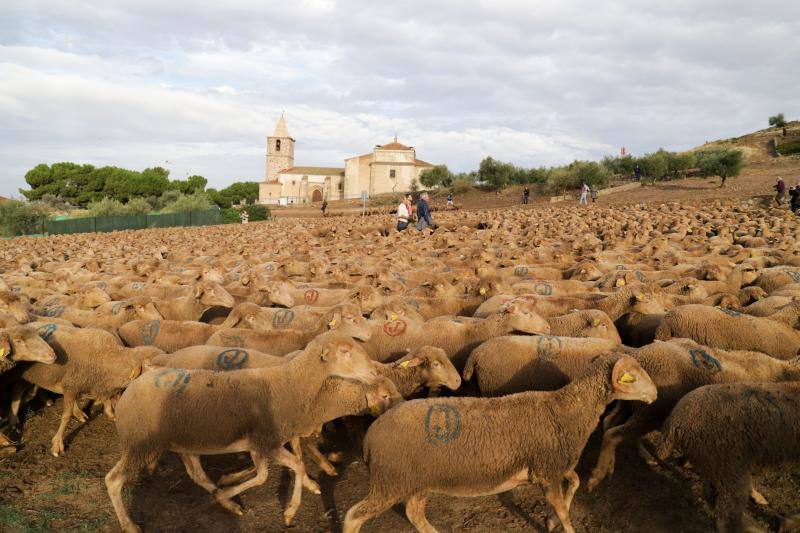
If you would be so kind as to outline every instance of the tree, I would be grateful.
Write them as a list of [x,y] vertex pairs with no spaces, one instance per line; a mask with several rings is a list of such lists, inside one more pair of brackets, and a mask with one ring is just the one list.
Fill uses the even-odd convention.
[[487,157],[480,162],[479,171],[480,180],[489,184],[498,191],[501,190],[511,182],[516,172],[516,168],[511,164],[498,161],[491,157]]
[[694,166],[696,162],[695,154],[691,152],[666,152],[667,158],[668,174],[673,179],[677,179],[683,173]]
[[697,153],[697,164],[700,170],[701,175],[705,177],[710,177],[717,176],[721,178],[721,183],[720,187],[724,187],[727,179],[738,176],[741,172],[744,162],[744,155],[741,150],[729,148],[717,148],[717,149],[700,152]]
[[48,212],[45,206],[32,204],[15,200],[9,200],[0,205],[0,234],[8,237],[20,235],[40,233],[42,231]]
[[193,175],[184,180],[171,180],[169,186],[169,190],[175,190],[180,192],[183,194],[190,194],[204,191],[207,183],[207,179],[199,175]]
[[259,191],[259,186],[258,182],[235,182],[226,188],[218,191],[212,188],[206,191],[213,202],[221,208],[229,208],[234,203],[244,199],[248,204],[252,204],[258,199]]
[[660,148],[657,152],[651,153],[639,158],[636,162],[641,166],[642,175],[650,178],[654,181],[667,175],[669,171],[669,164],[667,152]]
[[453,181],[453,174],[451,173],[446,165],[438,165],[431,168],[426,169],[421,172],[419,178],[420,183],[426,187],[430,188],[440,186],[449,187]]
[[776,115],[769,117],[769,125],[778,128],[785,127],[786,123],[783,112]]
[[585,183],[590,186],[601,187],[607,184],[610,178],[610,172],[605,166],[596,162],[576,160],[569,165],[562,167],[558,167],[551,169],[549,173],[546,187],[549,192],[563,192],[567,190],[576,189],[580,188]]

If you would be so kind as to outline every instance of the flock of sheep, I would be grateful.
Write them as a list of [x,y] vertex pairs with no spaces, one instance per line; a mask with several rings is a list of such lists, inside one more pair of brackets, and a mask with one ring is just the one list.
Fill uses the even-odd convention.
[[[259,224],[63,236],[7,241],[0,250],[0,369],[9,400],[7,434],[20,431],[19,408],[46,392],[64,395],[62,417],[52,439],[51,454],[60,456],[71,419],[87,420],[80,401],[89,398],[117,423],[121,456],[104,480],[123,531],[141,531],[129,516],[121,491],[144,468],[153,473],[163,452],[178,453],[190,478],[233,514],[243,513],[235,496],[266,481],[269,461],[289,468],[295,477],[284,516],[289,525],[299,510],[303,489],[319,495],[320,487],[306,472],[302,451],[326,473],[336,474],[335,454],[324,454],[323,425],[336,420],[361,447],[371,480],[362,500],[347,511],[342,531],[356,533],[364,523],[400,502],[418,532],[436,532],[424,513],[429,494],[472,496],[504,492],[527,482],[540,485],[556,516],[547,525],[574,532],[568,511],[581,480],[574,470],[591,434],[600,426],[602,449],[587,484],[590,491],[614,473],[616,448],[625,440],[637,442],[644,464],[690,466],[711,488],[714,516],[719,531],[758,530],[744,511],[749,497],[768,505],[751,480],[751,469],[800,462],[800,225],[792,212],[740,202],[691,205],[668,204],[574,211],[566,208],[518,209],[440,214],[435,233],[397,232],[388,218],[277,221]],[[211,480],[202,467],[202,455],[249,452],[253,467]],[[14,454],[15,443],[0,434],[0,455]],[[786,532],[800,526],[800,515],[783,519]],[[659,430],[655,448],[644,436]]]

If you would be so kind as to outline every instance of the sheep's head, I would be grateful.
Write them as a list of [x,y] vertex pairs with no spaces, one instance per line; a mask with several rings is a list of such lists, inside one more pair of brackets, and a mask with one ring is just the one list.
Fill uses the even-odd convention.
[[366,387],[365,395],[369,413],[376,417],[382,414],[395,405],[405,400],[398,391],[394,383],[389,378],[381,378],[375,383]]
[[514,300],[503,307],[501,312],[503,316],[512,330],[530,334],[550,334],[550,326],[548,322],[537,313],[535,312],[533,303],[520,300]]
[[29,326],[16,326],[0,332],[0,358],[8,358],[14,361],[27,361],[51,364],[56,361],[56,355],[51,346],[44,340],[40,336],[36,328]]
[[12,315],[15,319],[21,323],[25,323],[29,321],[29,316],[28,307],[24,301],[17,295],[12,292],[4,291],[6,292],[0,292],[0,312]]
[[226,307],[233,307],[235,304],[235,300],[231,294],[223,287],[217,283],[207,282],[203,282],[195,286],[194,293],[194,297],[200,301],[204,306],[211,307],[217,306]]
[[657,397],[657,388],[647,373],[639,364],[635,359],[627,356],[622,356],[614,364],[611,374],[611,383],[614,393],[614,398],[618,400],[623,400],[642,401],[649,404],[655,401]]
[[217,284],[222,283],[225,281],[224,271],[222,267],[214,266],[204,266],[200,272],[200,279],[206,282],[217,283]]
[[640,287],[630,290],[629,295],[629,304],[631,312],[637,312],[643,314],[663,314],[667,311],[662,304],[658,297],[661,291],[659,287],[653,286],[649,287]]
[[336,333],[331,332],[319,336],[307,346],[306,350],[317,356],[329,375],[352,379],[366,383],[374,383],[379,377],[374,363],[364,349],[352,338]]
[[83,306],[90,308],[96,308],[103,304],[111,301],[111,297],[103,290],[99,287],[94,286],[83,292],[81,297]]
[[409,304],[402,301],[393,301],[393,302],[381,305],[371,312],[369,316],[370,320],[387,321],[392,321],[403,320],[406,322],[424,322],[424,317],[418,313],[414,307]]
[[272,286],[268,291],[268,299],[271,304],[289,308],[294,306],[294,299],[290,292],[288,284],[283,282],[279,282],[272,285]]
[[413,368],[418,368],[424,381],[423,385],[429,387],[437,387],[444,386],[452,390],[458,389],[461,384],[461,376],[443,350],[440,348],[430,346],[426,346],[416,350],[395,363],[395,366],[402,369]]
[[222,328],[244,327],[250,329],[262,331],[266,331],[270,330],[268,317],[263,312],[260,306],[254,303],[249,302],[245,302],[234,307],[231,311],[226,319],[221,325]]
[[344,304],[332,308],[322,319],[324,326],[327,331],[334,331],[342,335],[346,335],[362,341],[370,340],[372,332],[367,321],[362,315],[358,307],[351,304]]
[[377,289],[373,287],[365,286],[352,290],[348,296],[348,301],[360,307],[361,311],[364,313],[370,313],[383,303],[383,297]]
[[581,329],[572,336],[597,338],[601,338],[613,341],[620,344],[622,342],[617,330],[613,322],[607,314],[598,310],[588,310],[583,313],[583,324]]

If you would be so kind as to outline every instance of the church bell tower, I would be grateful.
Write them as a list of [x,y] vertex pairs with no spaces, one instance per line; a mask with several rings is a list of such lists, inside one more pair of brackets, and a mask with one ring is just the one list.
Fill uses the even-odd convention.
[[277,180],[279,173],[283,170],[290,168],[294,166],[294,150],[295,140],[290,137],[285,121],[283,112],[272,135],[267,138],[266,173],[266,181],[268,182]]

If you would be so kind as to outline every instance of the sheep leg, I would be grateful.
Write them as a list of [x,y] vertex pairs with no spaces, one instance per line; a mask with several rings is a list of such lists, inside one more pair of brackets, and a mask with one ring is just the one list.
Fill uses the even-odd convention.
[[257,467],[253,466],[239,472],[228,474],[222,475],[218,480],[217,484],[220,486],[229,486],[238,483],[247,478],[251,477],[256,474],[256,468]]
[[372,491],[366,498],[360,501],[350,508],[346,514],[342,528],[342,533],[358,533],[365,522],[381,514],[393,506],[400,499],[390,499],[388,500],[375,496]]
[[641,412],[636,413],[624,424],[611,428],[604,432],[599,458],[588,483],[588,488],[590,492],[606,477],[610,478],[614,471],[616,447],[627,438],[641,436],[659,428],[658,420]]
[[8,416],[9,426],[16,429],[19,425],[19,410],[23,401],[23,397],[26,393],[27,383],[20,380],[13,386],[12,393],[12,397],[10,409]]
[[309,452],[314,461],[327,475],[332,477],[339,475],[336,469],[326,457],[319,451],[317,441],[317,435],[305,441]]
[[766,499],[758,490],[751,486],[750,497],[753,501],[755,503],[762,506],[766,506],[770,504]]
[[56,457],[57,457],[65,451],[63,438],[69,422],[71,418],[76,399],[76,395],[71,392],[65,391],[63,398],[63,408],[60,425],[56,433],[52,439],[51,454]]
[[[565,501],[563,491],[561,480],[559,481],[548,485],[545,492],[545,497],[555,511],[563,527],[565,533],[574,533],[574,529],[571,523],[569,516],[568,508]],[[552,530],[550,522],[548,520],[548,531]]]
[[578,474],[573,470],[569,470],[564,474],[564,478],[568,480],[569,484],[565,496],[565,502],[567,513],[569,513],[574,495],[579,487],[580,485],[580,480]]
[[111,399],[106,399],[102,401],[104,414],[108,419],[114,421],[116,420],[114,408],[113,404]]
[[788,533],[800,529],[800,514],[799,514],[783,518],[779,527],[779,533]]
[[[237,495],[253,487],[262,485],[266,482],[268,474],[268,464],[267,457],[257,451],[253,450],[249,453],[256,469],[256,475],[251,479],[245,481],[237,485],[223,489],[218,489],[214,494],[215,500],[225,507],[229,508],[224,502],[231,499]],[[235,514],[241,514],[241,509],[240,511]]]
[[[316,494],[321,494],[320,488],[316,481],[312,480],[307,474],[307,472],[301,480],[303,486],[308,490]],[[302,449],[300,437],[294,437],[290,442],[290,446],[297,460],[302,463]]]
[[717,492],[717,499],[714,507],[716,518],[716,524],[718,531],[742,531],[744,523],[744,510],[747,504],[747,500],[752,486],[750,472],[744,472],[739,479],[712,479],[712,484]]
[[423,533],[439,533],[428,521],[425,514],[425,508],[427,500],[427,496],[420,494],[410,496],[406,501],[406,515],[410,522],[414,525],[418,532]]
[[7,438],[4,434],[0,432],[0,457],[4,457],[9,455],[13,455],[16,451],[16,447],[11,440]]
[[[302,491],[305,481],[308,477],[305,468],[304,463],[284,448],[280,447],[270,452],[270,455],[275,462],[292,470],[295,474],[292,493],[289,504],[284,512],[285,525],[290,525],[299,507],[301,501]],[[321,493],[317,485],[316,491],[311,490],[317,494]]]
[[79,403],[76,401],[73,406],[72,412],[72,416],[80,423],[85,423],[88,419],[85,413],[81,409]]
[[229,511],[237,515],[242,515],[242,507],[230,499],[222,499],[218,494],[219,489],[208,477],[202,466],[200,456],[193,454],[188,454],[182,453],[178,455],[182,461],[189,476],[195,483],[208,492],[215,496],[216,501]]
[[621,424],[624,418],[623,410],[625,407],[623,401],[617,401],[613,408],[603,420],[602,427],[604,432],[608,430]]
[[141,529],[132,521],[125,507],[122,495],[123,489],[125,484],[136,470],[130,462],[127,453],[123,453],[122,457],[108,473],[105,477],[105,481],[108,493],[118,519],[121,529],[126,533],[141,533]]

